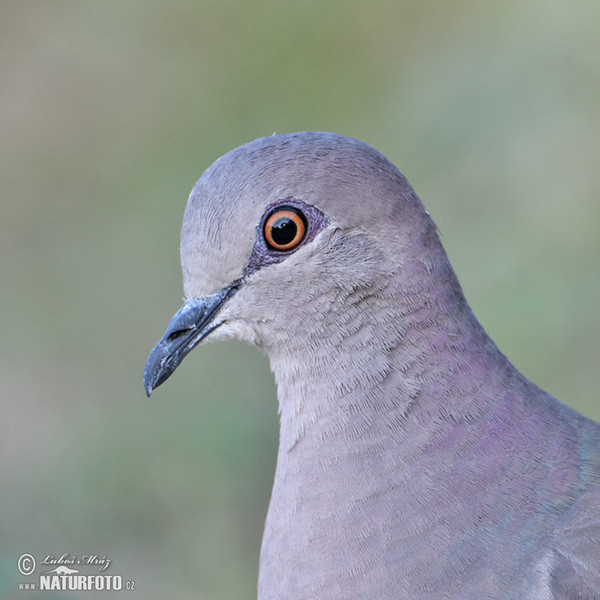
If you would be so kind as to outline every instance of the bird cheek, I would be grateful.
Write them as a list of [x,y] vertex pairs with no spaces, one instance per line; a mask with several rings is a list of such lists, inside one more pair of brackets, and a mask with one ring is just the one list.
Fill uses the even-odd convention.
[[254,346],[260,346],[261,342],[260,338],[252,324],[244,320],[228,320],[211,334],[206,341],[238,341],[250,344]]
[[253,309],[254,303],[244,294],[247,290],[243,288],[238,292],[239,298],[233,296],[221,312],[217,318],[224,323],[218,329],[214,331],[215,336],[214,340],[233,340],[242,342],[257,346],[261,346],[261,338],[257,324],[260,319],[255,314]]

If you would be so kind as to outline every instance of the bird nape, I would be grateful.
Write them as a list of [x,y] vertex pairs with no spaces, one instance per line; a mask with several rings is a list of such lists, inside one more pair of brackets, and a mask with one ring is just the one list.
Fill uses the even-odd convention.
[[430,217],[403,175],[376,150],[357,140],[330,133],[303,132],[262,138],[231,151],[208,168],[194,187],[185,211],[181,239],[183,278],[187,300],[148,359],[143,377],[148,395],[170,376],[183,358],[200,342],[235,339],[254,344],[268,355],[276,380],[281,418],[278,460],[262,544],[259,575],[259,600],[302,599],[600,599],[600,426],[564,405],[525,378],[496,347],[469,308]]

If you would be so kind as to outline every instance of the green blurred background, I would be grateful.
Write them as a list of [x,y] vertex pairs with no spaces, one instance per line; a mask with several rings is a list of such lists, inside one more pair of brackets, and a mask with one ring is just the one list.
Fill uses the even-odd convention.
[[[501,348],[525,374],[565,402],[600,420],[600,233],[600,5],[599,1],[507,0],[489,2],[309,0],[294,2],[224,0],[34,1],[4,0],[0,6],[0,169],[2,196],[0,227],[0,389],[3,416],[0,425],[0,598],[41,599],[45,593],[17,592],[19,554],[96,554],[113,559],[109,572],[137,582],[130,598],[254,599],[261,536],[275,461],[277,426],[275,389],[266,359],[257,350],[234,343],[200,347],[148,401],[141,382],[144,361],[182,301],[178,248],[180,223],[188,193],[204,169],[221,154],[256,137],[295,130],[329,130],[357,137],[377,147],[405,172],[440,227],[442,239],[475,312]],[[108,594],[81,593],[80,598],[107,598]],[[51,593],[50,598],[75,598],[77,594]]]

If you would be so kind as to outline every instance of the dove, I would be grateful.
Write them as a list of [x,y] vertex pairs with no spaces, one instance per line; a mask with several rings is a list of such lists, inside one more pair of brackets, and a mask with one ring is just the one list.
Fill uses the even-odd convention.
[[361,141],[332,133],[306,132],[263,137],[227,153],[205,171],[189,196],[181,231],[181,260],[186,301],[148,358],[143,378],[147,395],[166,380],[195,345],[233,339],[254,345],[267,355],[277,384],[280,431],[276,470],[261,549],[258,582],[258,600],[437,599],[600,599],[600,425],[561,403],[523,376],[492,341],[470,309],[439,238],[435,223],[401,172],[379,152]]

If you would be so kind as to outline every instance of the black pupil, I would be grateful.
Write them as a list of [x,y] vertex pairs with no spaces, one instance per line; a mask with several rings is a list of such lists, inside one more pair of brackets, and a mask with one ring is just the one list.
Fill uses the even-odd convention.
[[271,235],[273,241],[280,246],[284,246],[293,241],[297,233],[297,226],[291,218],[287,217],[279,217],[272,226]]

